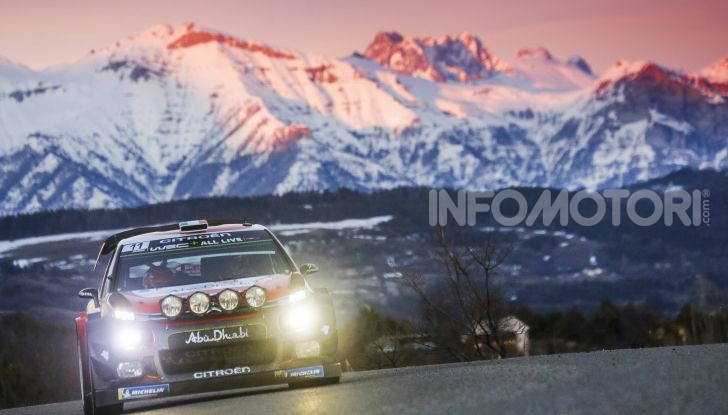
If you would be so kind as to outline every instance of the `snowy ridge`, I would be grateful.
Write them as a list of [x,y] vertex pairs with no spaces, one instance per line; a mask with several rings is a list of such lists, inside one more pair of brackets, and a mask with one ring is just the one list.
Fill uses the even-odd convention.
[[117,207],[212,195],[249,195],[343,188],[369,190],[411,185],[486,188],[516,185],[552,186],[568,188],[618,186],[659,176],[683,167],[727,169],[728,127],[727,89],[712,78],[679,73],[648,62],[620,62],[597,78],[582,59],[559,60],[544,49],[526,50],[510,63],[492,55],[480,40],[469,34],[436,38],[413,38],[390,32],[377,35],[364,54],[339,59],[279,48],[255,41],[240,39],[190,23],[176,27],[160,25],[92,52],[75,63],[37,71],[0,60],[0,193],[0,214],[67,208]]
[[710,80],[713,82],[722,83],[728,83],[728,54],[726,56],[709,66],[698,72],[697,76],[701,76]]
[[544,48],[524,49],[519,52],[515,61],[511,64],[512,72],[529,83],[532,88],[547,90],[572,90],[587,87],[593,83],[596,77],[592,73],[587,63],[581,58],[577,57],[568,62],[564,63],[553,57],[549,51]]
[[20,82],[30,75],[33,71],[29,68],[23,65],[15,63],[4,57],[0,56],[0,89],[8,89],[14,84]]

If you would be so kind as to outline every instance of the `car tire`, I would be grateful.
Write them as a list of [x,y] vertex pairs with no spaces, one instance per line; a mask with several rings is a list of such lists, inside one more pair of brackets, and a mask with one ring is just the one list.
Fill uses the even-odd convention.
[[340,377],[339,376],[333,377],[322,378],[288,383],[290,389],[299,389],[313,387],[332,385],[340,383]]
[[123,410],[123,403],[114,404],[105,406],[96,406],[93,390],[93,382],[90,371],[90,362],[87,356],[82,353],[81,342],[79,338],[78,343],[78,358],[80,386],[82,396],[83,410],[84,415],[111,415],[120,414]]
[[116,404],[100,407],[94,406],[94,415],[113,415],[120,414],[123,410],[123,403],[118,403],[120,404]]
[[93,401],[92,390],[90,386],[90,374],[87,365],[83,363],[87,361],[82,352],[81,344],[81,340],[77,339],[77,345],[80,389],[83,406],[83,411],[84,415],[93,415]]

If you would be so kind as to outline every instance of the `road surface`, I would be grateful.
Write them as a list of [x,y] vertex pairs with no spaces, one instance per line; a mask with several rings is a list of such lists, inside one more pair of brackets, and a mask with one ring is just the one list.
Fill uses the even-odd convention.
[[[507,359],[500,361],[455,364],[361,372],[345,374],[341,384],[309,389],[295,390],[279,387],[163,399],[134,403],[126,408],[129,413],[156,415],[189,414],[383,414],[407,415],[412,414],[630,414],[728,414],[728,345],[709,345],[668,348],[610,351]],[[1,414],[81,414],[81,402],[65,402],[49,405],[12,409]]]

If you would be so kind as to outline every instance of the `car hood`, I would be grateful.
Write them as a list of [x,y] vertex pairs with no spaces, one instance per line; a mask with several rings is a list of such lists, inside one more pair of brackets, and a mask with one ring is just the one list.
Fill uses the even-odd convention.
[[172,295],[185,298],[196,292],[203,292],[212,296],[217,294],[225,289],[231,289],[235,291],[242,292],[255,285],[266,290],[267,302],[272,302],[289,293],[290,274],[274,274],[263,276],[251,277],[220,281],[167,287],[120,292],[131,305],[131,311],[136,313],[151,314],[161,313],[160,302],[165,296]]

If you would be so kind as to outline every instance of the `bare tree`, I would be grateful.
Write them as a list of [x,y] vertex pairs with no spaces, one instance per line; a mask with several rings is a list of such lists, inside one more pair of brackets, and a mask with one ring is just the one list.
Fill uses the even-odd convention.
[[362,308],[353,323],[353,331],[349,335],[349,341],[343,347],[348,349],[347,353],[352,359],[352,365],[359,369],[379,369],[388,367],[397,368],[408,364],[411,359],[411,350],[407,347],[407,343],[412,341],[412,329],[406,321],[402,321],[379,313],[371,308]]
[[444,266],[445,272],[444,279],[427,288],[420,273],[405,270],[401,281],[417,295],[421,302],[423,311],[423,323],[420,329],[454,358],[463,361],[496,357],[501,358],[506,356],[504,331],[511,330],[513,325],[504,324],[505,310],[503,298],[494,289],[493,282],[496,272],[510,254],[512,249],[512,244],[506,241],[496,241],[490,237],[476,246],[466,244],[457,248],[447,239],[444,228],[440,227],[435,237],[439,250],[439,260]]
[[396,327],[390,327],[384,332],[382,336],[374,340],[369,346],[375,353],[375,355],[379,361],[377,364],[377,368],[388,367],[396,368],[401,366],[405,358],[405,354],[402,346],[400,343],[400,338],[401,334]]

